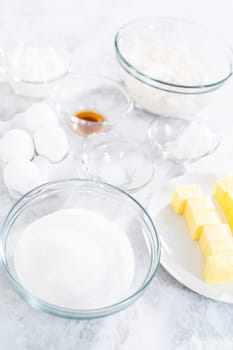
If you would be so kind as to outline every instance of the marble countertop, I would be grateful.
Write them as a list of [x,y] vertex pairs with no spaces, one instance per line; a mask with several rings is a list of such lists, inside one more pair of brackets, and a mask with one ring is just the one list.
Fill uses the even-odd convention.
[[[7,283],[2,270],[0,270],[0,350],[131,350],[147,350],[151,349],[172,350],[233,350],[232,324],[233,320],[233,305],[213,301],[198,295],[187,289],[173,279],[161,266],[156,276],[144,295],[132,306],[120,313],[105,319],[86,321],[78,321],[55,318],[33,309],[23,301],[18,296]],[[232,16],[233,6],[231,0],[214,1],[156,0],[135,1],[131,0],[95,0],[91,1],[59,0],[18,1],[10,0],[0,0],[0,46],[7,46],[11,39],[16,38],[18,29],[24,21],[39,21],[42,31],[66,43],[73,54],[73,70],[101,72],[118,79],[118,70],[114,58],[113,41],[116,30],[124,23],[134,18],[149,15],[162,15],[184,17],[201,22],[211,27],[233,43],[232,31],[233,27]],[[232,120],[233,113],[232,82],[218,94],[218,98],[211,103],[207,111],[209,117],[228,135],[233,131]],[[24,109],[27,103],[24,99],[13,97],[4,83],[0,83],[1,98],[0,103],[0,119],[8,119],[16,112]],[[0,221],[13,203],[0,185]],[[147,123],[138,113],[130,116],[138,130]],[[142,201],[146,199],[146,194],[142,194]],[[207,164],[202,160],[203,167]],[[152,185],[150,192],[154,190]]]

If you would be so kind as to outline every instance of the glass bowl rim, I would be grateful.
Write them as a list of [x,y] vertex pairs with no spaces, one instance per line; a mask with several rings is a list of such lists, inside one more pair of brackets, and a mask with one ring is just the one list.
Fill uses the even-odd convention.
[[[169,87],[185,89],[212,89],[217,88],[231,77],[233,73],[233,65],[232,60],[229,60],[229,73],[225,77],[218,81],[209,84],[195,85],[176,84],[157,79],[151,76],[144,73],[133,65],[125,58],[121,52],[119,45],[119,39],[122,32],[129,27],[134,24],[138,22],[149,20],[169,21],[176,22],[181,22],[195,26],[203,29],[203,31],[207,31],[212,32],[208,27],[197,22],[179,17],[161,16],[147,16],[145,17],[140,17],[136,19],[130,21],[120,27],[115,36],[114,43],[115,50],[117,58],[123,68],[131,75],[135,77],[134,74],[139,75],[140,78],[136,78],[143,83],[147,84],[147,82],[142,79],[146,79],[154,83],[158,83]],[[229,47],[225,45],[226,49],[233,55],[233,50],[229,45]],[[124,68],[124,64],[128,68],[126,69]],[[149,85],[155,88],[157,87],[149,84]],[[169,92],[169,90],[165,90],[165,91]]]
[[114,122],[106,121],[107,120],[100,122],[90,121],[76,117],[73,115],[67,115],[66,118],[67,120],[72,122],[73,123],[77,125],[90,126],[90,127],[99,126],[110,126],[114,125]]
[[[221,143],[222,135],[217,128],[217,126],[209,121],[203,120],[201,118],[197,118],[195,119],[190,121],[191,124],[192,123],[198,124],[202,126],[207,127],[211,132],[213,138],[213,142],[211,148],[208,150],[202,153],[201,155],[188,158],[185,158],[179,159],[175,157],[170,156],[165,152],[163,146],[162,148],[161,144],[153,140],[153,135],[152,131],[154,126],[155,126],[158,121],[158,119],[154,120],[153,119],[149,125],[147,135],[152,148],[154,148],[154,150],[156,146],[161,153],[162,154],[162,158],[166,160],[171,161],[177,164],[191,164],[200,160],[214,153],[219,147]],[[176,117],[172,118],[168,117],[161,117],[161,118],[169,120],[170,119],[174,120],[179,121],[189,122],[188,120],[186,119]]]
[[[70,179],[54,181],[43,184],[35,188],[28,192],[15,202],[4,219],[0,229],[0,261],[8,281],[13,288],[27,303],[36,308],[54,316],[71,319],[76,319],[83,320],[99,318],[111,315],[122,310],[135,301],[143,292],[153,279],[158,268],[161,254],[161,245],[157,230],[150,216],[144,207],[134,198],[130,194],[115,186],[96,180],[76,178],[70,178]],[[153,243],[154,244],[150,244],[151,252],[150,264],[147,273],[143,282],[137,290],[125,298],[111,305],[104,307],[93,309],[69,309],[57,306],[46,302],[34,296],[23,287],[17,280],[11,272],[7,262],[7,258],[5,253],[6,240],[10,232],[11,226],[9,230],[8,226],[5,234],[5,226],[11,223],[11,222],[17,215],[18,212],[22,207],[24,211],[24,206],[20,206],[14,214],[14,212],[17,207],[26,200],[34,199],[51,187],[73,182],[84,183],[90,183],[105,189],[113,190],[133,201],[150,223],[152,230],[150,230],[150,237]]]
[[20,79],[16,77],[11,78],[11,80],[15,83],[21,83],[30,85],[44,85],[52,83],[56,83],[56,82],[70,74],[71,70],[71,68],[72,67],[68,66],[67,70],[62,74],[52,79],[46,80],[36,81],[32,81],[28,80]]
[[[71,73],[68,75],[71,79],[75,79],[76,81],[78,78],[82,78],[88,77],[88,79],[94,79],[98,80],[99,79],[109,83],[120,92],[124,99],[126,105],[124,109],[121,113],[125,115],[130,112],[133,108],[133,101],[131,97],[123,86],[119,82],[112,78],[104,74],[93,73],[87,72],[74,72],[76,73]],[[62,109],[66,119],[71,118],[72,118],[72,122],[83,125],[94,126],[110,126],[115,124],[117,122],[109,121],[98,122],[86,121],[87,120],[77,118]],[[51,93],[48,100],[51,101],[57,105],[62,106],[62,102],[59,102],[59,97],[53,96],[53,93]],[[54,91],[59,88],[59,82],[57,86],[55,86]]]
[[[151,163],[152,171],[149,178],[148,177],[147,181],[139,186],[135,187],[136,186],[127,188],[129,189],[125,189],[122,191],[129,191],[131,194],[141,190],[147,186],[152,180],[155,174],[156,163],[150,153],[146,149],[142,148],[142,145],[136,143],[123,138],[121,134],[117,132],[112,132],[112,137],[110,137],[109,133],[105,132],[100,132],[102,133],[94,133],[87,136],[82,145],[81,154],[81,160],[89,176],[95,181],[99,181],[104,182],[104,180],[97,180],[88,166],[85,157],[86,159],[85,154],[86,155],[90,140],[99,137],[105,137],[109,138],[110,142],[124,145],[131,146],[136,150],[138,149],[142,153],[145,155],[150,162]],[[119,188],[118,186],[113,185],[111,186]]]

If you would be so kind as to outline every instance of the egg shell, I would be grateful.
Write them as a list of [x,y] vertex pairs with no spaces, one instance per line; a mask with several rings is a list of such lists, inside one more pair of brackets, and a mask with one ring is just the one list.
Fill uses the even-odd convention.
[[30,160],[33,158],[34,152],[34,147],[32,138],[30,136],[25,130],[21,129],[12,129],[5,133],[0,140],[0,159],[2,163],[7,163],[15,159],[21,159]]

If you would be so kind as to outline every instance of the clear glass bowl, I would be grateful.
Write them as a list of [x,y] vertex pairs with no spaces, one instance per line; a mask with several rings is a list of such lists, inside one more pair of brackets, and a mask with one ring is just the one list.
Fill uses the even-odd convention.
[[67,69],[67,71],[62,75],[52,80],[46,81],[32,81],[20,80],[16,78],[14,78],[8,74],[8,81],[13,91],[16,95],[27,97],[34,99],[36,98],[40,99],[43,98],[47,98],[56,85],[69,73],[69,69]]
[[[124,116],[129,112],[132,106],[131,100],[126,92],[118,83],[111,79],[101,75],[89,74],[84,73],[82,74],[76,74],[67,76],[56,88],[51,99],[55,104],[58,111],[73,130],[82,136],[86,136],[93,133],[109,131],[115,124],[119,123]],[[81,113],[86,111],[90,111],[99,114],[104,117],[104,121],[98,122],[81,119],[75,116],[76,113]]]
[[[51,19],[42,18],[33,18],[27,17],[22,20],[14,31],[14,35],[9,34],[6,41],[2,43],[2,47],[0,51],[0,64],[6,80],[8,81],[14,93],[18,95],[33,98],[47,98],[49,94],[56,84],[62,80],[70,71],[71,65],[71,40],[63,33],[58,33],[56,37],[49,29],[51,26]],[[12,23],[9,23],[8,31],[10,34],[12,27]],[[58,65],[54,72],[54,64]],[[40,58],[38,61],[38,54]]]
[[90,135],[83,144],[82,160],[87,171],[92,179],[99,180],[109,183],[130,192],[135,192],[143,188],[150,182],[153,177],[155,168],[154,163],[151,157],[145,149],[141,145],[130,142],[116,133],[102,133],[100,134]]
[[[132,98],[138,106],[154,114],[169,117],[189,117],[199,112],[208,102],[214,91],[221,87],[232,76],[232,51],[225,45],[223,40],[203,26],[193,22],[177,18],[161,17],[150,17],[135,20],[122,27],[116,35],[115,40],[115,47],[117,60],[122,68],[122,74],[123,80]],[[144,65],[144,69],[140,68],[144,59],[145,47],[161,47],[161,46],[169,48],[177,47],[184,50],[184,55],[188,54],[204,71],[204,80],[201,84],[185,83],[179,83],[177,76],[174,82],[160,79],[161,71],[167,68],[162,63],[156,67],[158,72],[156,75],[151,61],[153,74],[144,71],[149,67]],[[140,47],[142,52],[137,52],[136,57],[132,56],[132,52]],[[177,74],[173,69],[167,76]],[[152,58],[155,53],[151,51]]]
[[[15,203],[2,224],[0,242],[1,260],[4,272],[9,282],[16,292],[32,306],[53,315],[66,318],[81,319],[89,319],[107,316],[124,309],[135,301],[143,292],[150,283],[156,272],[159,263],[160,255],[160,245],[158,235],[155,227],[150,217],[143,207],[131,196],[119,189],[110,185],[92,180],[71,179],[64,181],[52,182],[36,188],[29,192]],[[35,220],[54,211],[66,208],[80,208],[94,211],[103,215],[113,221],[125,231],[129,239],[132,246],[135,258],[135,273],[133,282],[129,293],[124,300],[117,300],[115,304],[97,309],[87,309],[83,310],[67,309],[47,303],[30,294],[21,284],[16,273],[14,263],[14,253],[17,242],[25,228]]]
[[[45,44],[37,43],[33,43],[25,41],[20,41],[19,43],[15,43],[14,47],[8,51],[6,49],[2,54],[2,68],[4,72],[6,79],[10,85],[13,91],[17,95],[32,98],[48,98],[51,92],[58,83],[62,81],[63,78],[69,74],[71,66],[70,65],[70,56],[59,47],[56,47],[56,43],[52,44],[44,43]],[[44,78],[47,76],[47,72],[44,73],[44,76],[39,74],[36,80],[29,80],[17,75],[20,72],[16,71],[16,72],[11,68],[11,64],[9,63],[11,55],[19,55],[17,64],[20,64],[20,60],[23,58],[17,53],[11,53],[17,50],[22,51],[22,56],[24,51],[29,49],[41,51],[47,54],[51,51],[53,55],[57,55],[58,59],[63,61],[64,65],[62,72],[50,79]],[[28,70],[32,69],[30,66],[30,62],[31,61],[27,62]],[[27,57],[22,59],[29,58]]]
[[213,153],[217,149],[220,144],[221,138],[219,131],[215,126],[208,122],[201,121],[196,118],[190,121],[177,118],[157,117],[151,124],[148,130],[148,136],[151,144],[155,151],[157,156],[161,156],[163,159],[172,161],[177,163],[186,164],[197,161]]

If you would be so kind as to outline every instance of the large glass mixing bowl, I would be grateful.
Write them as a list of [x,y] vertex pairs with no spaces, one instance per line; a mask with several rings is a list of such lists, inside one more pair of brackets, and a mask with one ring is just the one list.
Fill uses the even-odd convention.
[[[29,192],[19,200],[14,205],[5,219],[1,228],[0,249],[0,253],[3,269],[9,282],[19,295],[34,307],[53,315],[66,318],[81,319],[89,319],[107,316],[124,309],[135,301],[143,292],[150,283],[156,272],[159,263],[160,255],[160,245],[158,235],[155,227],[150,217],[143,207],[132,197],[123,191],[113,186],[98,181],[77,179],[68,180],[49,183],[36,188]],[[16,272],[14,255],[17,242],[24,231],[33,221],[57,210],[67,208],[76,208],[89,210],[102,215],[113,222],[124,230],[130,242],[134,254],[135,266],[135,271],[133,281],[130,288],[123,299],[117,300],[111,305],[107,305],[97,309],[69,309],[47,303],[33,295],[21,284]],[[88,250],[86,253],[94,269],[96,263]],[[117,273],[112,266],[112,274]],[[96,290],[92,290],[93,295]]]
[[[154,121],[149,133],[152,147],[158,143],[158,124],[163,127],[166,134],[166,140],[170,145],[174,140],[174,132],[176,139],[176,146],[172,147],[172,151],[166,150],[166,157],[180,162],[200,159],[204,155],[208,155],[216,149],[215,140],[219,138],[208,123],[202,124],[203,115],[197,123],[193,123],[194,118],[209,102],[215,91],[222,87],[232,74],[232,51],[224,41],[211,31],[199,24],[184,19],[164,17],[149,17],[135,20],[122,27],[116,35],[115,40],[116,57],[121,67],[122,78],[136,106],[160,118]],[[203,135],[203,130],[207,131],[209,142],[202,142],[198,134]],[[191,143],[195,144],[194,148],[187,147]],[[184,144],[183,139],[188,139],[188,143]],[[182,128],[182,139],[180,132]],[[185,149],[185,158],[183,155]],[[179,128],[175,127],[179,124]]]
[[[197,113],[207,104],[214,91],[220,88],[232,75],[232,50],[217,35],[201,25],[190,21],[177,18],[161,17],[149,17],[135,20],[123,26],[116,35],[115,40],[116,57],[122,69],[123,80],[136,105],[157,115],[171,117],[188,117]],[[199,80],[188,71],[193,66],[201,76]],[[182,72],[178,66],[184,65]],[[185,72],[185,79],[181,74]],[[189,64],[186,70],[185,63]],[[172,56],[171,62],[168,55]],[[169,66],[165,65],[169,60]]]

